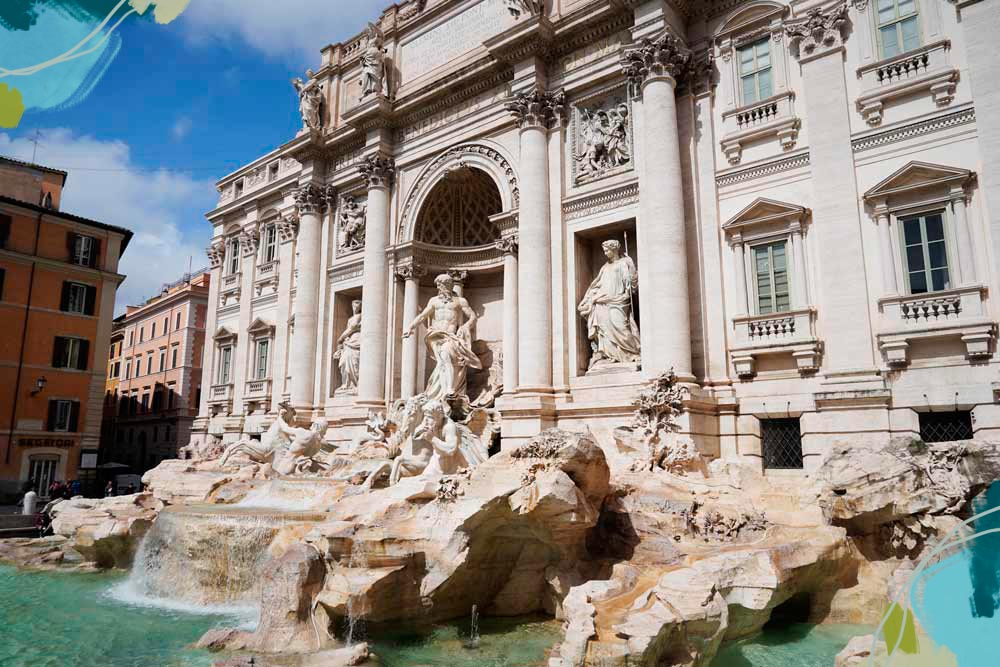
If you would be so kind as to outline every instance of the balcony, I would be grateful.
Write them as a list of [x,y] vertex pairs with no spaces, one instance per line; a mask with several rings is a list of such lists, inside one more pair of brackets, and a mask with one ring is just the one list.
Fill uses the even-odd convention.
[[257,401],[270,399],[272,382],[270,379],[265,379],[261,380],[250,380],[245,383],[244,396],[244,400],[253,400]]
[[227,384],[219,384],[211,386],[209,396],[209,403],[227,403],[232,401],[233,395],[233,385],[229,383]]
[[909,350],[913,341],[958,338],[965,346],[966,358],[972,361],[987,361],[992,355],[993,344],[996,338],[996,324],[987,318],[986,305],[987,289],[983,286],[976,285],[927,294],[895,296],[880,299],[879,304],[882,317],[878,339],[887,365],[897,367],[909,364]]
[[772,138],[777,138],[783,150],[788,151],[795,147],[801,121],[795,116],[793,107],[794,93],[786,92],[771,97],[754,104],[737,108],[723,113],[723,136],[721,142],[722,148],[730,164],[735,165],[740,163],[744,147],[748,144]]
[[861,81],[861,94],[856,102],[857,109],[870,126],[877,126],[882,123],[885,104],[895,99],[924,92],[929,93],[938,107],[948,106],[954,98],[959,70],[950,64],[949,52],[951,44],[949,40],[941,40],[905,54],[864,66],[857,70],[857,76]]
[[815,334],[815,309],[810,307],[802,309],[767,315],[745,315],[734,318],[735,337],[731,352],[735,372],[742,380],[755,376],[756,359],[766,355],[791,355],[800,374],[809,374],[818,370],[821,345]]

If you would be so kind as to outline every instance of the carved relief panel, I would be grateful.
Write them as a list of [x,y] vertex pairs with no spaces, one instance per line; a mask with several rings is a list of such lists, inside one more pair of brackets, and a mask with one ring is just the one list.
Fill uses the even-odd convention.
[[579,185],[633,169],[633,149],[632,110],[625,88],[621,87],[610,94],[583,99],[573,105],[571,130],[571,171],[574,185]]

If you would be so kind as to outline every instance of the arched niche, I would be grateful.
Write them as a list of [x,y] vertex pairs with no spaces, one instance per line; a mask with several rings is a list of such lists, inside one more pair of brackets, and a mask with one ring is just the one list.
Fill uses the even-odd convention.
[[456,167],[442,176],[432,188],[419,211],[414,228],[414,240],[429,245],[457,248],[470,248],[495,243],[500,237],[500,227],[495,217],[502,212],[502,198],[496,183],[486,172],[474,167]]

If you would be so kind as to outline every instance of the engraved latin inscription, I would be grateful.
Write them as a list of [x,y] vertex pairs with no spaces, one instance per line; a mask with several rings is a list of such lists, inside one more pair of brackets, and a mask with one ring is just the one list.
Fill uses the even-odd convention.
[[401,57],[402,76],[404,80],[412,80],[448,62],[481,45],[487,39],[499,33],[514,21],[502,0],[483,0],[402,46]]

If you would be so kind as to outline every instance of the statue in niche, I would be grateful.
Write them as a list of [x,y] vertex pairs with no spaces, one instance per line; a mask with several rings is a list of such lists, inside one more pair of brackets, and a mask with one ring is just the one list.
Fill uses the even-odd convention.
[[607,170],[626,165],[631,159],[629,144],[629,113],[627,104],[622,103],[611,109],[593,112],[585,109],[580,110],[580,131],[585,150],[576,157],[581,175],[597,175]]
[[457,396],[467,396],[467,372],[469,368],[482,370],[482,363],[472,348],[472,331],[478,318],[465,299],[453,292],[454,280],[447,274],[440,274],[435,281],[439,294],[430,299],[425,309],[416,317],[403,334],[404,339],[414,335],[419,325],[424,322],[428,329],[426,341],[436,363],[423,396],[428,400],[441,400]]
[[340,222],[342,233],[340,248],[347,251],[353,251],[362,249],[365,243],[366,221],[366,206],[361,206],[356,197],[344,197],[340,214]]
[[300,104],[299,110],[303,121],[303,129],[322,130],[322,108],[323,98],[321,85],[314,77],[314,73],[311,69],[306,72],[307,81],[303,82],[302,78],[295,78],[291,81],[299,96]]
[[369,23],[366,32],[366,42],[361,58],[361,65],[362,69],[360,79],[362,100],[372,94],[386,95],[386,50],[383,46],[383,36],[380,30],[376,25]]
[[360,348],[361,318],[362,300],[353,300],[351,304],[352,314],[348,320],[344,331],[338,339],[337,348],[333,356],[338,363],[341,377],[341,383],[336,394],[351,394],[356,393],[359,376]]
[[590,362],[591,370],[603,365],[620,364],[636,364],[640,362],[641,347],[638,327],[633,316],[633,294],[638,288],[638,279],[635,265],[630,257],[622,255],[620,243],[616,240],[610,240],[601,244],[608,261],[601,268],[578,307],[578,313],[587,320],[587,329],[592,351]]
[[519,19],[523,16],[534,16],[541,13],[543,6],[543,0],[504,0],[504,4],[508,10],[515,19]]

